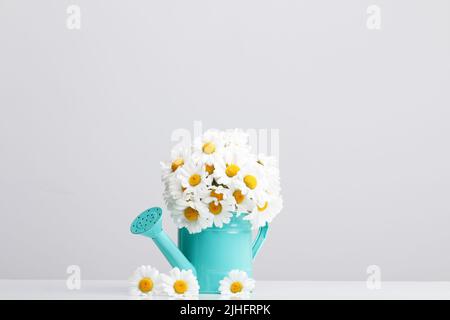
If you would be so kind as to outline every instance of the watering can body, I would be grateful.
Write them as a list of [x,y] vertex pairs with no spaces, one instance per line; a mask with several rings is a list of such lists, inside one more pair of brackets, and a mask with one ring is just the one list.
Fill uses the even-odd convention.
[[234,213],[229,223],[220,228],[213,226],[191,235],[186,228],[178,229],[178,248],[161,228],[161,219],[162,211],[157,207],[146,210],[133,221],[131,228],[132,233],[139,234],[152,238],[157,246],[172,266],[182,269],[191,269],[196,275],[199,282],[201,293],[219,293],[219,282],[232,270],[236,269],[244,271],[251,277],[253,260],[264,242],[268,228],[267,224],[259,229],[256,237],[253,241],[250,221],[244,220],[245,214],[238,214]]
[[[230,222],[224,225],[220,228],[214,226],[203,230],[200,233],[190,234],[186,228],[179,229],[178,234],[178,246],[181,251],[194,267],[196,271],[201,293],[219,293],[219,283],[231,270],[236,269],[244,271],[251,277],[252,275],[253,249],[256,256],[257,249],[253,245],[253,239],[251,225],[248,221],[243,219],[244,215],[236,215],[234,214]],[[258,245],[255,241],[255,246]]]

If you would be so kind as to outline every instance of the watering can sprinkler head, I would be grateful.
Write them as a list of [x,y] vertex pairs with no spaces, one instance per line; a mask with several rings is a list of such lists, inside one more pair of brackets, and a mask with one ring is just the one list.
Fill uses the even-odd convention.
[[132,223],[130,229],[133,234],[137,234],[146,236],[150,238],[154,238],[155,237],[162,232],[162,209],[158,207],[154,207],[146,210],[136,217]]
[[136,217],[132,223],[130,229],[133,234],[143,235],[152,239],[171,265],[180,269],[188,270],[191,269],[195,275],[196,271],[194,267],[178,248],[174,243],[162,229],[162,209],[158,207],[154,207],[146,210]]

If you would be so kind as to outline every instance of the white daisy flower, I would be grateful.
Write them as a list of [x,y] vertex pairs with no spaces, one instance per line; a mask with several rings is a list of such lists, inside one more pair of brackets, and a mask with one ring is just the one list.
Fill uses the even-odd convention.
[[270,194],[277,195],[281,192],[280,183],[280,176],[278,164],[275,157],[269,156],[263,154],[259,154],[257,159],[257,163],[261,165],[263,174],[267,182],[267,187],[266,185],[267,190]]
[[253,209],[255,205],[254,201],[250,199],[247,195],[243,193],[241,189],[236,187],[232,187],[230,190],[231,197],[231,201],[234,205],[234,209],[238,214],[243,213],[249,213]]
[[171,155],[171,161],[168,163],[161,162],[162,172],[162,180],[165,181],[165,179],[174,173],[179,168],[183,166],[185,162],[187,162],[190,158],[191,160],[191,149],[187,147],[177,147],[172,150]]
[[212,129],[205,132],[202,136],[195,139],[194,144],[194,152],[193,157],[203,163],[210,165],[214,163],[216,158],[221,156],[224,146],[223,133],[217,130]]
[[249,295],[253,291],[255,286],[255,282],[253,279],[249,278],[246,272],[238,270],[233,270],[229,272],[228,276],[221,280],[219,288],[221,295],[228,296],[245,297]]
[[179,180],[177,176],[173,175],[166,179],[165,185],[165,189],[163,193],[163,197],[168,208],[171,210],[174,206],[177,200],[181,200],[188,201],[193,200],[193,194],[186,191],[186,188],[183,187],[180,178]]
[[222,159],[217,159],[219,160],[215,163],[214,178],[218,184],[227,185],[225,186],[232,187],[236,181],[238,181],[241,176],[241,169],[244,167],[251,156],[236,152],[227,152]]
[[161,162],[162,173],[161,178],[164,188],[163,196],[167,206],[171,208],[174,200],[181,198],[186,198],[180,186],[179,188],[180,182],[176,178],[176,174],[177,170],[183,166],[191,157],[191,153],[189,148],[183,147],[177,147],[172,150],[171,158],[172,160],[168,163]]
[[270,223],[274,218],[282,209],[283,204],[282,203],[282,198],[279,196],[270,196],[261,203],[255,205],[254,209],[244,219],[250,221],[254,229],[257,228],[262,227],[266,225],[266,223]]
[[212,216],[213,224],[217,227],[222,228],[223,224],[229,223],[235,210],[235,207],[229,190],[221,186],[217,186],[210,190],[204,194],[202,200],[206,205],[208,210]]
[[177,268],[173,268],[169,273],[169,275],[161,274],[161,281],[162,290],[167,294],[172,297],[177,297],[177,298],[194,296],[198,295],[199,291],[199,285],[197,279],[192,272],[192,270],[181,270]]
[[137,268],[130,280],[130,293],[135,296],[150,296],[154,294],[160,294],[160,276],[158,270],[150,266],[142,266]]
[[235,186],[241,190],[243,194],[247,195],[251,199],[252,199],[256,202],[261,202],[265,197],[266,191],[268,186],[266,178],[263,172],[263,166],[255,162],[251,162],[253,163],[248,163],[241,169],[239,178],[235,182]]
[[206,205],[200,201],[185,201],[181,199],[175,202],[171,210],[171,215],[175,222],[178,228],[186,227],[189,233],[196,233],[200,232],[204,229],[211,226],[213,222],[213,218],[211,213],[207,209]]
[[208,174],[205,170],[202,163],[195,163],[194,161],[190,160],[183,165],[183,167],[179,168],[176,176],[181,182],[182,187],[184,192],[199,194],[203,192],[211,185],[212,181],[212,176]]
[[203,169],[206,173],[209,178],[210,175],[212,179],[213,177],[213,176],[215,169],[215,165],[213,164],[204,163],[203,165]]
[[207,202],[208,203],[213,200],[218,200],[220,201],[228,199],[231,197],[230,190],[220,185],[212,185],[208,190],[201,195],[203,200]]

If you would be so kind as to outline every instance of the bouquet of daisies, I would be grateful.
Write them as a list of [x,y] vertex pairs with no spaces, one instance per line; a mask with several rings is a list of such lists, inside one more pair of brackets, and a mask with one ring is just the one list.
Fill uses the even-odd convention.
[[275,158],[261,154],[257,155],[251,153],[248,136],[244,131],[236,129],[225,131],[209,130],[195,140],[192,146],[186,147],[176,147],[172,150],[171,161],[167,163],[162,163],[162,180],[164,184],[164,199],[174,221],[179,228],[186,227],[190,233],[197,233],[213,225],[220,228],[225,224],[229,223],[233,215],[245,214],[244,219],[249,220],[254,228],[270,223],[273,219],[282,209],[282,199],[280,193],[279,171]]

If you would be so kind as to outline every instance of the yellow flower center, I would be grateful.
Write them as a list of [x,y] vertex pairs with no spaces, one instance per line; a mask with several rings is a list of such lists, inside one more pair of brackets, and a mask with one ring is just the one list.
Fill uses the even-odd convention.
[[176,171],[178,168],[184,164],[184,160],[181,158],[177,158],[179,159],[174,160],[171,165],[171,168],[172,172]]
[[215,144],[211,142],[208,142],[203,145],[202,150],[205,154],[211,154],[215,152],[216,148]]
[[201,176],[198,174],[194,174],[189,177],[189,181],[188,181],[191,186],[197,186],[201,181]]
[[151,278],[145,277],[140,280],[138,286],[140,291],[144,293],[148,293],[148,292],[152,291],[154,284]]
[[213,173],[215,168],[214,169],[214,165],[210,165],[206,164],[205,167],[205,169],[208,174],[212,174]]
[[233,192],[233,196],[235,199],[237,204],[241,204],[245,199],[245,197],[242,193],[241,190],[236,190]]
[[244,178],[244,182],[249,189],[255,189],[257,185],[257,180],[255,176],[250,175],[246,175]]
[[242,283],[238,281],[233,282],[230,286],[230,291],[233,293],[238,293],[242,291],[243,287]]
[[199,215],[198,211],[190,207],[187,207],[184,211],[184,215],[187,220],[190,221],[197,221],[199,216]]
[[268,202],[266,201],[264,205],[261,207],[257,206],[258,211],[259,211],[261,212],[266,210],[268,206]]
[[174,291],[178,294],[184,294],[188,289],[188,285],[186,281],[182,280],[176,280],[173,285]]
[[219,201],[222,201],[223,199],[223,194],[221,193],[217,193],[213,190],[212,192],[211,190],[210,196],[215,198]]
[[222,211],[222,205],[219,203],[216,204],[213,200],[209,205],[209,210],[212,214],[217,215],[221,213]]
[[233,164],[229,164],[231,165],[227,165],[225,172],[228,177],[233,177],[237,174],[240,169],[237,165]]

